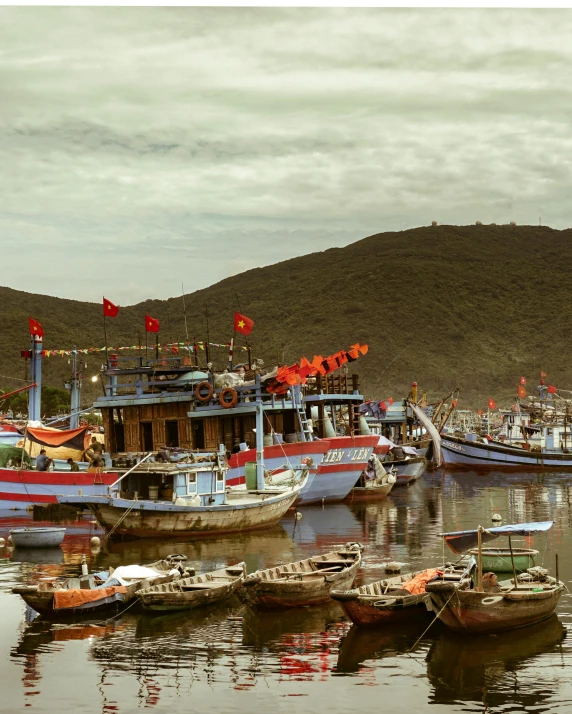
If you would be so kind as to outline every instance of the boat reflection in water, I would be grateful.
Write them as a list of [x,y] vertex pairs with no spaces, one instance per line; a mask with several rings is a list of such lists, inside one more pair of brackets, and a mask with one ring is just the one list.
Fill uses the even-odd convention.
[[[439,638],[434,641],[427,657],[427,668],[428,678],[433,690],[430,697],[430,703],[449,704],[460,700],[481,702],[492,710],[511,702],[511,711],[530,711],[540,711],[537,707],[548,700],[553,694],[546,677],[539,677],[537,659],[534,664],[534,671],[525,674],[526,667],[532,659],[540,655],[547,656],[551,653],[558,653],[561,644],[566,635],[566,630],[556,615],[544,622],[497,636],[491,635],[468,637],[444,630]],[[550,711],[543,707],[542,711]]]

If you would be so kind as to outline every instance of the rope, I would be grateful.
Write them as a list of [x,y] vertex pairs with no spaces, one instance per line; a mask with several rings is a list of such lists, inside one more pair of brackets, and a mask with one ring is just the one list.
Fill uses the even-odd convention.
[[126,517],[133,509],[138,501],[134,499],[130,506],[127,508],[110,531],[106,534],[105,539],[111,538],[111,536],[123,521]]
[[433,619],[424,631],[407,652],[408,655],[425,635],[435,622],[439,619],[440,615],[448,605],[453,596],[454,596],[458,590],[454,589],[447,601],[441,609],[436,615],[434,619]]

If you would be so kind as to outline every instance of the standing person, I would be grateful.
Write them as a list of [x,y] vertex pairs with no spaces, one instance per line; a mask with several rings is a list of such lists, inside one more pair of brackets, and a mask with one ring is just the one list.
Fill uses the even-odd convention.
[[94,436],[91,440],[91,444],[85,453],[89,461],[93,462],[94,461],[103,461],[104,446]]
[[41,449],[40,454],[36,459],[36,471],[48,471],[49,467],[54,463],[51,458],[47,457],[45,449]]

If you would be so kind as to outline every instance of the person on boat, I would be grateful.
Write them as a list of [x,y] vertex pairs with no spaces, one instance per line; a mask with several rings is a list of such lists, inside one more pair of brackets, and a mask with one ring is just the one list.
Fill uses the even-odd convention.
[[95,435],[91,440],[91,443],[85,454],[90,461],[92,466],[96,466],[92,461],[103,461],[104,445],[96,439]]
[[499,592],[502,590],[498,584],[498,580],[496,574],[489,572],[482,575],[482,586],[484,592]]
[[75,472],[79,472],[80,470],[79,466],[71,457],[67,459],[67,463],[68,463],[70,467],[70,471]]
[[48,471],[49,467],[54,464],[53,460],[46,455],[46,450],[42,448],[39,455],[36,459],[36,471]]

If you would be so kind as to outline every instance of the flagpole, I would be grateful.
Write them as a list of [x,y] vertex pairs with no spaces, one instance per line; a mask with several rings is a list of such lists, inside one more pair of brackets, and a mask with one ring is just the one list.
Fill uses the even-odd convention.
[[103,314],[103,318],[104,336],[105,346],[106,362],[107,364],[108,356],[108,345],[106,327],[105,301],[105,297],[103,295],[103,307],[104,305]]
[[[206,355],[206,359],[207,365],[210,361],[209,354],[209,346],[210,336],[209,329],[208,310],[208,306],[209,305],[205,304],[206,327],[207,338],[205,347]],[[197,366],[198,364],[198,358],[197,360]]]
[[229,371],[232,371],[233,354],[234,342],[236,336],[236,332],[234,332],[230,342],[229,351],[229,363],[228,367]]

